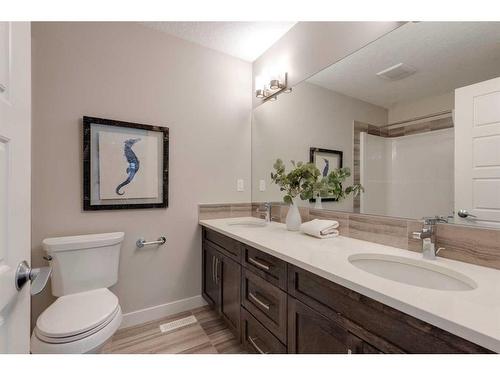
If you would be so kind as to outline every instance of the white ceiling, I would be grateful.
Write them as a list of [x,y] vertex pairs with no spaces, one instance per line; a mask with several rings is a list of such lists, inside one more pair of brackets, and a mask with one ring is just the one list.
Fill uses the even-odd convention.
[[247,61],[252,62],[256,59],[286,33],[289,29],[295,25],[295,22],[144,22],[141,24],[155,29],[204,46],[230,55]]
[[[408,102],[429,96],[444,94],[463,86],[500,76],[500,22],[421,22],[406,24],[310,78],[308,81],[332,90],[387,108],[397,103]],[[376,73],[398,63],[405,63],[417,69],[416,73],[406,78],[395,81],[389,81],[376,76]]]

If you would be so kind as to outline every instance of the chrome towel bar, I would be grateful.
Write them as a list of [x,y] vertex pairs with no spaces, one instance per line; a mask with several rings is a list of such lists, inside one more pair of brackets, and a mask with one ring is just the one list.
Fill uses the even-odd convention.
[[160,246],[166,243],[166,238],[165,236],[161,236],[155,241],[145,241],[145,239],[143,238],[139,238],[136,243],[136,246],[139,248],[143,248],[144,246],[153,245],[160,245]]

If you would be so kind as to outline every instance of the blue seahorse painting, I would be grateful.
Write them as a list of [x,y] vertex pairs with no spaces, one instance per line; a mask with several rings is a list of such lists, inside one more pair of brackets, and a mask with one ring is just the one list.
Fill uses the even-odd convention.
[[140,162],[137,156],[132,149],[133,145],[141,140],[140,138],[133,138],[131,139],[127,139],[124,143],[124,155],[128,163],[128,168],[125,170],[128,175],[127,179],[121,183],[116,187],[116,194],[121,195],[125,193],[120,191],[123,187],[131,183],[138,171],[140,166]]
[[324,162],[325,162],[325,166],[322,173],[323,177],[327,177],[328,176],[329,168],[329,160],[325,158],[323,158]]

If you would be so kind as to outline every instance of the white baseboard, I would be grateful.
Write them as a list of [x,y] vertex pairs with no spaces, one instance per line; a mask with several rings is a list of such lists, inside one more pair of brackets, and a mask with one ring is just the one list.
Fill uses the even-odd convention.
[[163,304],[123,314],[123,319],[120,328],[125,328],[136,325],[163,318],[164,317],[207,305],[207,302],[199,295],[192,297]]

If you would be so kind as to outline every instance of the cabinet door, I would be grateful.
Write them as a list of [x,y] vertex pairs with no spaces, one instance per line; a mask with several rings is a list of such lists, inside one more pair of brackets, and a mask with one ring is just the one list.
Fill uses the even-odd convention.
[[240,295],[241,266],[230,258],[218,253],[216,263],[216,281],[221,286],[220,312],[222,316],[238,338],[240,337],[240,306],[241,302]]
[[320,314],[293,298],[289,297],[288,302],[288,310],[289,314],[288,321],[289,326],[288,333],[288,352],[299,354],[305,353],[312,354],[347,354],[353,352],[350,346],[351,338],[348,332],[344,327]]
[[219,305],[220,289],[218,283],[216,271],[216,267],[218,258],[217,255],[217,251],[211,246],[204,241],[202,254],[203,254],[202,264],[203,276],[203,296],[208,303],[213,306],[214,306],[217,311]]

